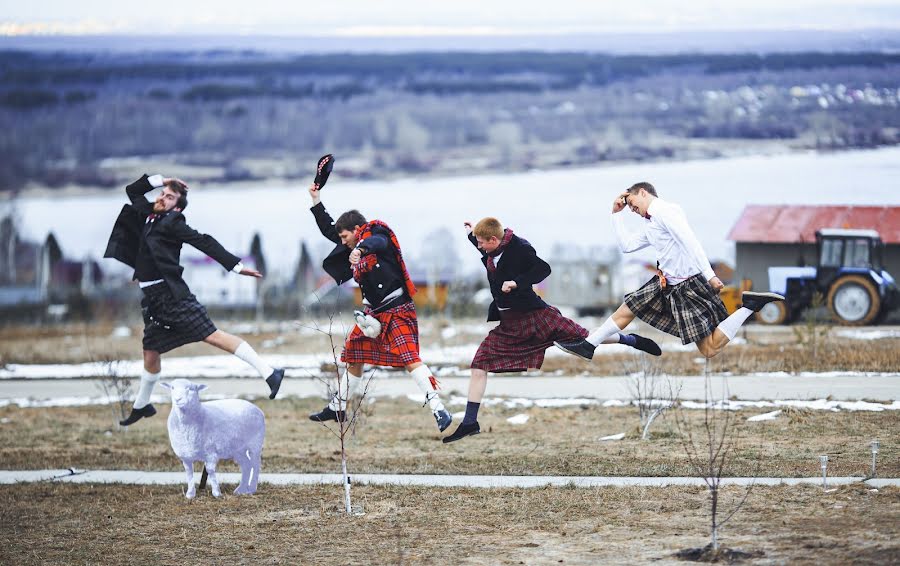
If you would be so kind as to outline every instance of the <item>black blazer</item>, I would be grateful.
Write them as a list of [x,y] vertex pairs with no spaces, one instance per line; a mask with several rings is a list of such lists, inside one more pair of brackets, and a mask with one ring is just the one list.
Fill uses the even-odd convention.
[[240,259],[226,250],[219,242],[209,235],[201,234],[188,225],[182,212],[171,211],[154,221],[154,225],[145,230],[146,217],[152,212],[152,205],[143,195],[154,189],[146,174],[125,188],[131,204],[124,205],[114,225],[104,257],[116,259],[134,268],[137,262],[137,256],[142,238],[146,238],[146,245],[157,268],[176,300],[190,296],[190,290],[182,278],[183,268],[180,264],[180,255],[182,244],[187,243],[212,258],[229,271],[239,263]]
[[[379,258],[375,269],[363,275],[359,284],[363,297],[375,308],[383,301],[385,296],[399,288],[406,288],[402,269],[397,261],[395,250],[388,233],[379,227],[374,227],[372,241],[368,247],[365,242],[360,242],[356,245],[365,255],[373,253]],[[351,249],[343,244],[334,225],[334,221],[321,202],[310,208],[320,231],[327,239],[338,244],[323,261],[323,269],[340,285],[353,278],[349,260]],[[408,295],[405,290],[403,295]]]
[[[532,286],[545,279],[551,272],[550,266],[538,256],[528,241],[513,235],[498,261],[495,261],[496,271],[492,274],[488,271],[488,279],[492,295],[494,299],[489,308],[487,321],[501,320],[499,308],[508,308],[515,311],[524,312],[549,307],[534,291]],[[501,292],[502,284],[506,281],[516,281],[517,288],[508,293]],[[480,250],[482,263],[487,266],[487,254]],[[469,240],[477,247],[477,241],[473,233],[469,233]]]

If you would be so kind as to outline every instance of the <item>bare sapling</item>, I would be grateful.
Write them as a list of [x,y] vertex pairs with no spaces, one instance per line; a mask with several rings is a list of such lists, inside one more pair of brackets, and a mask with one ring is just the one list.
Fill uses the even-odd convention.
[[642,440],[648,440],[650,428],[655,419],[673,407],[680,394],[680,384],[675,386],[667,376],[662,375],[661,365],[645,355],[638,355],[633,358],[633,369],[628,385],[632,400],[632,404],[637,406],[639,415],[641,435]]
[[[711,554],[710,559],[715,559],[720,553],[720,530],[742,507],[753,488],[753,482],[748,486],[741,499],[722,517],[720,490],[723,478],[730,466],[734,463],[735,451],[738,439],[733,411],[728,408],[728,391],[726,377],[722,377],[722,398],[717,401],[713,391],[708,359],[704,371],[704,391],[703,420],[699,426],[693,423],[682,403],[675,403],[675,421],[680,441],[693,473],[702,478],[708,490],[710,505],[710,528],[711,542],[709,547]],[[756,477],[755,470],[752,477]]]
[[[356,426],[363,413],[363,405],[368,392],[374,369],[364,381],[362,391],[351,398],[349,388],[349,380],[343,378],[347,368],[342,368],[339,358],[338,348],[335,338],[335,322],[333,312],[329,317],[328,327],[324,328],[316,324],[309,326],[296,323],[301,327],[314,329],[328,337],[331,353],[331,359],[333,363],[333,374],[327,377],[317,377],[326,385],[328,398],[337,398],[346,402],[346,408],[343,412],[344,418],[338,418],[335,425],[324,422],[319,423],[336,437],[340,445],[342,483],[344,487],[344,509],[347,515],[353,514],[351,494],[351,478],[348,466],[348,442],[351,436],[355,434]],[[348,332],[345,328],[342,334],[346,340]]]
[[103,394],[111,409],[114,428],[120,431],[126,431],[129,427],[123,427],[118,423],[129,415],[129,401],[132,397],[132,380],[124,374],[124,365],[122,361],[107,355],[102,355],[98,357],[91,355],[92,360],[99,368],[97,386]]

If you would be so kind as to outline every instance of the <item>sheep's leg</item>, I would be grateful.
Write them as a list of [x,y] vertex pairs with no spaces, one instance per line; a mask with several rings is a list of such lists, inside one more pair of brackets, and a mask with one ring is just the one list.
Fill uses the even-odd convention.
[[250,493],[249,486],[250,475],[252,470],[252,459],[245,450],[236,461],[241,469],[241,479],[240,483],[233,493],[236,495]]
[[261,452],[251,450],[250,453],[252,464],[251,471],[252,469],[252,477],[250,481],[248,492],[252,494],[256,492],[261,466]]
[[215,470],[217,464],[217,460],[207,460],[205,463],[208,474],[208,478],[212,493],[213,497],[220,497],[221,493]]
[[185,494],[188,499],[193,499],[196,494],[196,487],[194,481],[193,462],[185,460],[181,460],[185,469],[187,478],[187,489]]

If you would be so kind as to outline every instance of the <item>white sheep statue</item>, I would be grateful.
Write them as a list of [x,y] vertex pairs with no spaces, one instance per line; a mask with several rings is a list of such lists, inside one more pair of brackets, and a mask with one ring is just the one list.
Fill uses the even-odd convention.
[[168,383],[160,383],[171,391],[172,407],[168,420],[168,432],[173,451],[182,462],[187,474],[187,498],[192,499],[197,494],[193,478],[193,463],[198,460],[205,464],[213,496],[218,498],[221,494],[216,475],[216,466],[219,459],[231,459],[238,463],[241,470],[241,481],[233,494],[255,494],[261,467],[261,455],[265,434],[265,418],[262,410],[246,400],[232,399],[200,402],[199,392],[208,387],[185,379],[176,379]]

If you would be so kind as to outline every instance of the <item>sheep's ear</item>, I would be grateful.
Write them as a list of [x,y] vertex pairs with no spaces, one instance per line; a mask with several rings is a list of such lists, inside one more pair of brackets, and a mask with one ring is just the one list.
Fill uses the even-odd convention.
[[200,391],[207,389],[209,387],[205,384],[192,384],[192,389],[199,392]]
[[159,382],[159,385],[167,389],[171,390],[172,388],[172,386],[167,382]]

